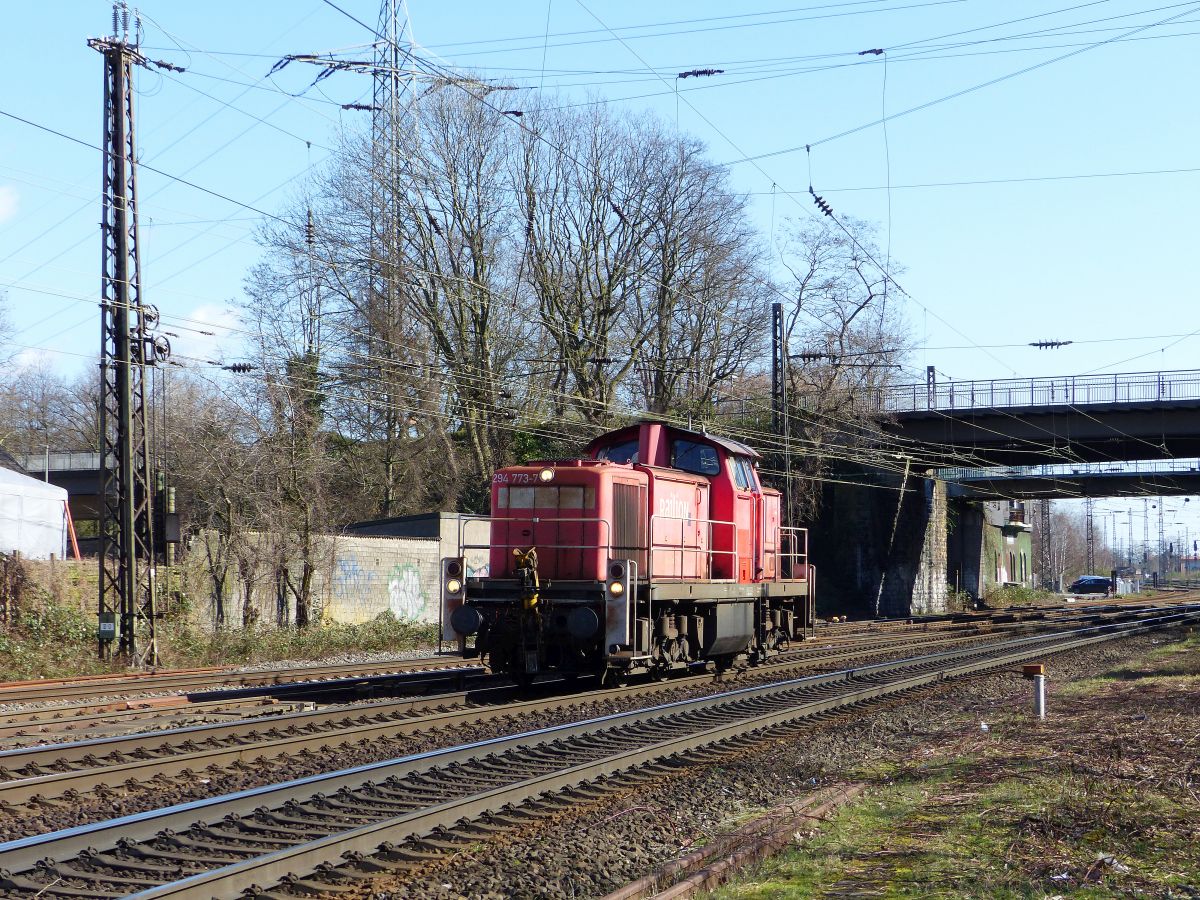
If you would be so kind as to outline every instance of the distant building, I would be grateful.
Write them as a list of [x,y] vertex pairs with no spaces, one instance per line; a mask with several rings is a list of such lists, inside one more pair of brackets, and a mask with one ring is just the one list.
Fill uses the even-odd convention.
[[343,534],[359,536],[421,538],[439,540],[441,557],[465,556],[468,575],[487,576],[489,561],[490,522],[487,517],[449,512],[430,512],[354,523],[343,528]]
[[950,588],[965,592],[975,599],[985,598],[990,591],[1007,586],[1034,587],[1032,567],[1032,525],[1026,522],[1024,504],[1020,501],[988,501],[961,504],[956,520],[950,524],[948,540],[948,579]]

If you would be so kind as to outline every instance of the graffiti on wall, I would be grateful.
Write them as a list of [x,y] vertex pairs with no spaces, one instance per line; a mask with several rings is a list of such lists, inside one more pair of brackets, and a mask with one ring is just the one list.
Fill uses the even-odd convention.
[[333,579],[333,595],[339,599],[352,601],[365,595],[369,592],[375,577],[375,572],[363,566],[355,554],[351,553],[337,558]]
[[398,619],[407,619],[411,620],[422,619],[426,609],[426,597],[422,588],[420,572],[415,565],[407,564],[393,566],[387,582],[388,588],[389,608]]

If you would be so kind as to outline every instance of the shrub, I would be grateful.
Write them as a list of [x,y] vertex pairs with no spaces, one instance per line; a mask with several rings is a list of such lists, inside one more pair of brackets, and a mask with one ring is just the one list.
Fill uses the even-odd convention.
[[986,593],[984,599],[987,606],[992,607],[1027,606],[1044,606],[1061,602],[1061,597],[1051,592],[1040,589],[1014,585],[1008,585],[997,588],[993,588]]

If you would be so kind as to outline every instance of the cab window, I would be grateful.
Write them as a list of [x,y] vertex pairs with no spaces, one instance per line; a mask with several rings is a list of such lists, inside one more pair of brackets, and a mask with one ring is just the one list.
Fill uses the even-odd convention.
[[745,457],[737,457],[737,463],[742,471],[747,490],[754,490],[756,487],[756,483],[751,460]]
[[752,489],[753,485],[753,481],[748,476],[743,459],[740,457],[731,457],[730,461],[730,465],[733,471],[734,479],[736,485],[738,489],[747,491]]
[[720,467],[716,449],[708,445],[682,439],[671,442],[671,466],[678,469],[695,474],[714,476],[720,474]]
[[603,448],[598,453],[598,459],[611,461],[615,463],[634,464],[638,463],[638,455],[639,443],[637,439]]

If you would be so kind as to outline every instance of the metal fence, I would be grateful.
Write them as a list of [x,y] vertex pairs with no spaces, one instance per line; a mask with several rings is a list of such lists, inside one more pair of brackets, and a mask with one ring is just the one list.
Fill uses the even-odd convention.
[[1114,403],[1140,403],[1200,399],[1200,370],[1175,370],[1175,371],[950,382],[905,384],[882,388],[874,394],[877,408],[891,412],[934,410],[961,410],[1012,407]]
[[26,472],[59,471],[91,471],[100,469],[100,454],[96,452],[84,451],[62,452],[51,451],[47,453],[36,453],[16,457]]
[[950,467],[937,470],[936,477],[942,480],[959,482],[963,481],[1041,478],[1063,478],[1141,475],[1168,475],[1200,472],[1200,459],[1138,460],[1091,463],[1044,464],[1027,466],[961,467]]

